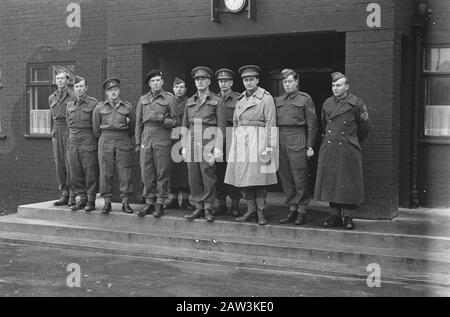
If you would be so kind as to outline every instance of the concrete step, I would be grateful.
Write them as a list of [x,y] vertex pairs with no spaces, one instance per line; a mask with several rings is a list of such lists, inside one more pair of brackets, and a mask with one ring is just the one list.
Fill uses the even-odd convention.
[[[158,246],[85,239],[46,235],[12,232],[0,232],[0,245],[5,243],[12,244],[24,244],[42,246],[50,246],[78,250],[100,252],[115,254],[173,260],[227,265],[237,269],[242,268],[249,268],[276,271],[287,274],[296,273],[317,276],[339,277],[359,279],[364,283],[369,274],[364,266],[358,266],[341,263],[312,261],[305,259],[290,259],[275,257],[247,255],[180,248],[169,248]],[[442,290],[448,291],[450,286],[450,275],[437,273],[418,273],[388,268],[382,268],[381,274],[382,283],[399,284],[412,284],[418,287],[425,285],[438,288]]]
[[[287,241],[304,241],[321,245],[332,244],[339,244],[357,247],[389,248],[399,250],[411,249],[420,252],[445,252],[450,253],[450,223],[440,222],[436,224],[429,221],[418,222],[416,218],[412,220],[407,215],[396,221],[378,221],[356,220],[357,230],[351,231],[346,231],[340,228],[336,229],[329,229],[321,227],[322,214],[308,214],[309,223],[305,226],[280,225],[272,219],[269,225],[263,227],[250,223],[238,223],[230,216],[221,216],[212,224],[207,223],[203,220],[197,220],[192,222],[186,221],[183,217],[185,213],[179,210],[169,210],[164,217],[157,219],[150,216],[143,218],[118,212],[114,212],[108,216],[103,215],[99,210],[89,213],[83,211],[73,212],[66,208],[52,206],[52,202],[44,202],[36,204],[20,206],[18,210],[19,217],[29,219],[36,219],[66,222],[75,222],[113,226],[127,224],[133,231],[142,232],[159,231],[192,233],[197,232],[214,236],[218,235],[268,239],[281,239]],[[120,204],[113,204],[113,210],[120,210]],[[135,210],[139,210],[143,205],[131,205]],[[100,200],[97,204],[97,209],[101,209],[103,206]],[[276,220],[275,215],[269,217]]]
[[[448,252],[427,251],[412,249],[400,249],[388,247],[379,247],[331,242],[326,243],[309,239],[303,240],[280,239],[269,235],[241,235],[235,232],[231,234],[218,231],[202,230],[206,228],[213,228],[217,225],[201,221],[187,222],[192,225],[198,223],[204,226],[199,230],[182,231],[175,225],[170,229],[156,225],[165,218],[157,219],[151,217],[140,219],[132,215],[112,215],[106,216],[98,214],[106,219],[121,218],[121,222],[112,224],[108,222],[93,222],[59,221],[24,218],[19,215],[11,215],[0,218],[0,231],[60,237],[68,239],[81,239],[107,241],[127,244],[164,247],[170,250],[177,248],[219,253],[252,256],[262,256],[270,258],[279,258],[279,261],[286,260],[286,267],[291,260],[305,260],[318,262],[343,263],[364,268],[371,263],[378,263],[381,267],[418,273],[430,272],[444,274],[450,274],[450,256]],[[265,227],[247,224],[244,226],[252,226],[254,231],[265,231]],[[98,212],[84,216],[95,216]],[[77,215],[82,213],[73,213],[74,219]],[[187,223],[183,218],[182,223]]]

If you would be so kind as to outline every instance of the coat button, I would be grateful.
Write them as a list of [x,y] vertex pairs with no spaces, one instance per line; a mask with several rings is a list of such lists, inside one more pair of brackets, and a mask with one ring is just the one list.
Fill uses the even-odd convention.
[[332,141],[327,141],[328,144],[332,143],[330,142]]
[[339,145],[341,146],[342,144],[340,141]]
[[[331,120],[328,120],[328,122],[331,122]],[[345,123],[345,122],[344,121],[344,123]]]
[[341,131],[341,135],[344,135],[346,133],[342,132]]
[[328,130],[328,133],[331,133],[331,130]]

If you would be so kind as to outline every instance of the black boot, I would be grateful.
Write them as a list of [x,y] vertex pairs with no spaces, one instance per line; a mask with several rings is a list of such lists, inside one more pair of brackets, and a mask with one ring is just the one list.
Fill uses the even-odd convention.
[[306,213],[300,212],[298,212],[297,218],[294,223],[296,225],[302,225],[306,224]]
[[344,228],[347,230],[353,230],[354,228],[354,224],[352,218],[348,216],[345,216],[344,219]]
[[213,214],[211,209],[205,209],[205,218],[207,222],[212,222],[216,219],[215,218]]
[[84,209],[86,207],[87,203],[87,199],[80,199],[80,201],[74,205],[73,205],[69,208],[73,211],[76,211],[82,209]]
[[204,209],[198,209],[194,210],[191,214],[183,216],[185,217],[184,218],[191,221],[192,220],[202,217],[204,212]]
[[95,201],[88,201],[87,204],[84,209],[87,213],[88,212],[95,210]]
[[287,216],[279,220],[280,225],[281,224],[284,224],[291,223],[295,221],[297,217],[297,210],[289,210],[289,212]]
[[67,205],[69,201],[69,196],[63,195],[58,199],[58,200],[53,203],[54,206],[58,206]]
[[146,204],[144,208],[137,213],[137,215],[141,217],[145,217],[146,215],[151,214],[155,211],[155,206],[152,204]]
[[240,217],[236,218],[236,221],[240,222],[251,221],[255,219],[256,215],[256,211],[247,211],[245,214]]
[[266,211],[266,208],[262,209],[258,208],[257,212],[258,218],[258,224],[261,225],[266,225],[268,223],[267,219],[265,215]]
[[239,217],[239,200],[232,200],[231,209],[231,215],[234,217]]
[[177,209],[181,206],[179,206],[179,202],[177,198],[171,198],[165,203],[164,208],[167,209]]
[[195,206],[194,206],[190,203],[188,199],[183,199],[181,203],[180,208],[186,210],[191,210],[191,211],[195,210]]
[[111,202],[105,202],[105,204],[102,210],[103,215],[104,214],[108,214],[112,211],[112,207]]
[[162,204],[158,203],[157,203],[155,207],[155,210],[153,214],[154,217],[157,218],[161,217],[164,213],[164,206]]
[[343,226],[342,218],[340,216],[336,215],[332,215],[323,222],[323,226],[326,227],[334,227]]
[[226,213],[227,211],[227,209],[226,202],[219,202],[218,210],[215,212],[213,212],[213,215],[216,216],[222,215]]
[[129,214],[133,213],[133,209],[130,206],[128,202],[123,202],[122,205],[122,211],[125,213]]
[[76,196],[71,194],[69,198],[68,205],[70,207],[76,205]]

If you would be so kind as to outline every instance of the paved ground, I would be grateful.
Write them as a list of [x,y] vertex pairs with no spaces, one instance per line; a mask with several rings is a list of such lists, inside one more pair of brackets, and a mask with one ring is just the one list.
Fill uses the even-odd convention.
[[[34,246],[6,244],[0,244],[0,296],[143,296],[184,297],[211,296],[218,297],[251,296],[262,297],[271,296],[280,297],[323,296],[450,296],[450,290],[443,288],[431,288],[420,285],[406,285],[383,282],[380,288],[369,288],[364,280],[314,275],[232,267],[228,266],[143,258]],[[77,263],[80,267],[81,288],[69,288],[65,282],[70,273],[66,271],[69,263]]]

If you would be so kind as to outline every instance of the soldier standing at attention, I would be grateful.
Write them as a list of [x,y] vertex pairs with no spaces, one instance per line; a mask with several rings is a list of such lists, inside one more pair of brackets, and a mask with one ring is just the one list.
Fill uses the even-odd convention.
[[[231,214],[235,217],[239,217],[239,201],[242,196],[239,188],[224,183],[227,164],[226,161],[226,157],[224,157],[224,162],[216,162],[218,179],[217,188],[218,210],[216,215],[224,214],[227,210],[226,201],[227,196],[230,196],[231,200]],[[233,117],[237,101],[240,94],[232,90],[233,80],[235,74],[232,70],[224,68],[225,69],[219,69],[215,74],[220,90],[220,94],[226,111],[227,119],[227,129],[233,128]],[[225,144],[231,143],[231,133],[229,139],[225,134]]]
[[58,200],[54,202],[55,207],[68,204],[71,206],[76,204],[75,197],[75,193],[70,185],[70,172],[68,163],[67,148],[67,140],[69,133],[66,120],[66,109],[68,103],[74,100],[74,94],[68,86],[69,74],[67,71],[59,71],[56,76],[56,84],[58,89],[52,94],[49,97],[49,102],[53,123],[52,134],[53,152],[56,168],[56,174],[61,196]]
[[[169,189],[169,197],[165,204],[165,208],[180,208],[192,211],[196,208],[192,205],[191,205],[188,198],[189,192],[188,171],[186,162],[176,162],[172,159],[171,161]],[[173,85],[174,97],[170,105],[172,119],[169,119],[172,128],[180,127],[182,123],[187,100],[186,91],[186,85],[185,81],[179,78],[175,78]],[[178,137],[177,129],[172,129],[172,147],[181,140]],[[182,198],[181,205],[179,204],[178,197],[179,193]]]
[[[247,65],[239,69],[246,91],[239,96],[234,114],[233,123],[234,129],[225,178],[225,183],[242,188],[244,197],[247,202],[247,213],[235,219],[240,222],[246,221],[257,216],[259,225],[267,225],[266,209],[267,185],[277,184],[276,169],[274,165],[275,147],[278,137],[272,134],[276,128],[276,111],[273,98],[265,89],[258,87],[261,67],[253,65]],[[264,168],[268,162],[270,169]]]
[[98,140],[93,136],[92,121],[92,114],[95,107],[98,103],[96,99],[87,95],[88,86],[86,80],[76,75],[74,85],[74,91],[76,99],[68,103],[66,117],[69,130],[68,147],[68,156],[71,179],[71,183],[77,193],[80,197],[80,201],[69,208],[74,211],[82,209],[89,211],[95,210],[95,201],[98,190],[98,182],[99,172],[97,148]]
[[111,206],[112,192],[114,171],[117,167],[119,177],[120,187],[120,194],[122,201],[122,211],[126,213],[134,213],[129,204],[129,197],[133,194],[131,177],[132,173],[133,147],[131,138],[134,134],[135,130],[135,116],[131,103],[120,100],[120,80],[114,77],[108,79],[103,82],[103,88],[106,90],[107,100],[98,104],[94,110],[93,115],[93,127],[94,135],[99,138],[98,149],[98,160],[100,167],[100,191],[105,203],[103,210],[103,214],[109,214],[112,208]]
[[153,217],[161,217],[164,212],[164,202],[168,195],[168,190],[170,174],[171,150],[171,126],[168,120],[170,117],[170,104],[173,98],[172,94],[163,90],[163,76],[161,71],[154,69],[147,74],[145,81],[150,86],[150,91],[141,97],[136,108],[136,130],[135,134],[136,146],[136,151],[140,153],[141,178],[144,185],[146,204],[144,208],[138,212],[138,216],[142,216],[153,213]]
[[361,149],[360,143],[369,133],[369,116],[364,102],[359,98],[349,92],[349,82],[344,74],[336,72],[332,74],[332,86],[333,96],[324,101],[322,112],[322,118],[324,133],[319,154],[317,175],[314,194],[315,200],[328,201],[333,214],[322,223],[326,227],[344,226],[348,231],[354,229],[352,210],[359,204],[364,203],[364,190]]
[[314,103],[309,95],[300,91],[298,87],[299,79],[298,73],[290,69],[286,69],[282,71],[283,78],[283,86],[286,92],[282,96],[275,98],[275,102],[277,111],[277,124],[279,130],[280,153],[279,158],[280,162],[279,175],[284,192],[286,195],[286,202],[289,206],[289,214],[278,222],[283,223],[295,222],[296,225],[302,225],[306,223],[306,207],[310,199],[307,187],[308,185],[308,177],[307,158],[311,157],[315,154],[313,148],[318,130],[317,120]]
[[196,202],[196,209],[190,214],[185,216],[186,220],[191,220],[201,217],[204,212],[206,221],[210,222],[214,221],[214,216],[212,210],[216,195],[216,188],[217,178],[215,162],[222,160],[223,152],[222,152],[226,121],[226,115],[221,98],[209,91],[211,80],[213,73],[209,67],[199,66],[192,70],[191,74],[195,81],[197,92],[187,100],[182,127],[189,129],[190,140],[184,142],[182,152],[188,166],[189,184],[190,186],[192,199]]

